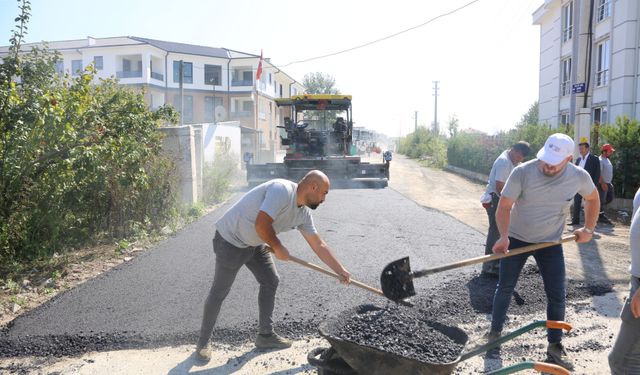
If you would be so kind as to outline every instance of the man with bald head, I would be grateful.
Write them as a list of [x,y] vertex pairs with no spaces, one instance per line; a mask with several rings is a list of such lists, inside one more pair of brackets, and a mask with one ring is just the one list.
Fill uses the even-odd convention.
[[196,350],[196,357],[203,361],[210,361],[211,351],[209,343],[220,308],[231,287],[240,268],[244,265],[253,273],[260,286],[258,299],[259,309],[259,330],[254,344],[261,349],[275,349],[291,347],[291,341],[276,334],[273,330],[272,315],[279,278],[270,252],[266,248],[265,244],[271,248],[278,259],[285,261],[289,260],[289,251],[278,237],[279,233],[297,228],[313,250],[322,261],[335,272],[343,277],[343,283],[350,283],[350,274],[335,257],[331,250],[316,230],[310,210],[316,209],[325,199],[330,187],[330,181],[322,171],[312,170],[297,183],[282,179],[275,179],[257,186],[248,192],[225,213],[216,223],[217,230],[213,240],[213,246],[216,257],[214,280],[205,304],[200,336]]

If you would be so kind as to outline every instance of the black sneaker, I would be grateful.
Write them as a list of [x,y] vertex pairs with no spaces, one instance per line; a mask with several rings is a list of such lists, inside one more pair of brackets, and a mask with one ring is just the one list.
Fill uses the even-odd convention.
[[600,215],[597,222],[609,225],[613,224],[612,223],[609,218],[608,218],[604,215]]
[[547,350],[547,362],[556,364],[570,371],[574,370],[574,366],[572,362],[569,358],[567,353],[563,345],[559,342],[557,343],[549,343]]

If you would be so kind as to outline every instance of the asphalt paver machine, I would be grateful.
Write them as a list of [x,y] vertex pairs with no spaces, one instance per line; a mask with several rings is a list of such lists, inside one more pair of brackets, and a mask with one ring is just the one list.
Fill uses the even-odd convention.
[[392,156],[390,151],[383,152],[381,163],[362,162],[353,141],[353,126],[352,99],[351,95],[333,94],[307,94],[276,99],[277,107],[290,107],[291,117],[284,117],[284,126],[278,126],[281,130],[281,144],[287,147],[283,163],[246,164],[248,185],[253,186],[274,178],[281,178],[297,181],[311,170],[317,169],[327,174],[333,183],[342,183],[355,184],[362,183],[385,187],[389,179],[389,169]]

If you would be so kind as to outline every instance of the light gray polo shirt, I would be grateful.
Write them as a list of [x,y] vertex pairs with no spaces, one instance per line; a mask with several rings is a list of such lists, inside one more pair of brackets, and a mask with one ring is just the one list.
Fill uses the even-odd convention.
[[255,223],[259,211],[263,211],[274,220],[272,225],[276,234],[295,229],[311,234],[317,233],[309,207],[304,206],[298,207],[296,202],[297,198],[297,183],[282,179],[275,179],[257,186],[248,192],[225,213],[216,223],[216,229],[225,240],[235,246],[242,248],[258,246],[264,243],[255,230]]
[[640,204],[640,190],[639,188],[635,195],[634,200],[632,221],[630,227],[630,242],[631,258],[630,273],[635,277],[640,278],[640,210],[637,209]]
[[602,154],[599,158],[600,162],[601,176],[604,182],[608,184],[612,183],[613,173],[613,167],[611,162],[609,158],[603,157]]
[[533,243],[560,241],[562,235],[566,218],[566,210],[571,204],[576,193],[586,196],[592,193],[595,187],[587,171],[571,163],[567,164],[564,170],[555,176],[549,177],[543,174],[539,167],[539,159],[534,159],[514,168],[503,189],[502,196],[515,200],[510,217],[509,235],[522,241]]
[[509,150],[505,150],[494,162],[489,176],[488,184],[486,188],[486,193],[489,194],[493,193],[497,193],[496,185],[496,181],[506,182],[514,166],[508,155]]

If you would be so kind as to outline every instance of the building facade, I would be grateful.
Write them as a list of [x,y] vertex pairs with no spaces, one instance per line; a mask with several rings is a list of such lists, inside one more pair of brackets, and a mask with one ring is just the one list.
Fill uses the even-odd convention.
[[576,141],[583,137],[590,139],[592,125],[613,123],[617,117],[625,115],[630,118],[640,118],[639,114],[640,34],[640,3],[636,0],[547,0],[533,13],[533,23],[540,26],[539,114],[540,122],[549,124],[555,127],[568,124],[576,125]]
[[[94,64],[97,73],[95,79],[96,83],[102,78],[116,77],[121,85],[144,88],[145,99],[152,110],[167,104],[174,106],[181,114],[182,124],[214,123],[224,121],[239,121],[242,132],[242,153],[251,152],[254,156],[254,162],[274,162],[276,152],[280,147],[278,126],[283,122],[288,110],[276,108],[274,99],[304,93],[304,86],[265,59],[262,63],[263,71],[259,81],[254,80],[261,56],[222,48],[217,48],[128,36],[124,37],[96,38],[47,42],[49,49],[58,51],[62,57],[56,64],[56,69],[60,74],[79,75],[89,64]],[[22,50],[27,51],[41,43],[23,45]],[[8,47],[0,47],[0,58],[8,53]]]

